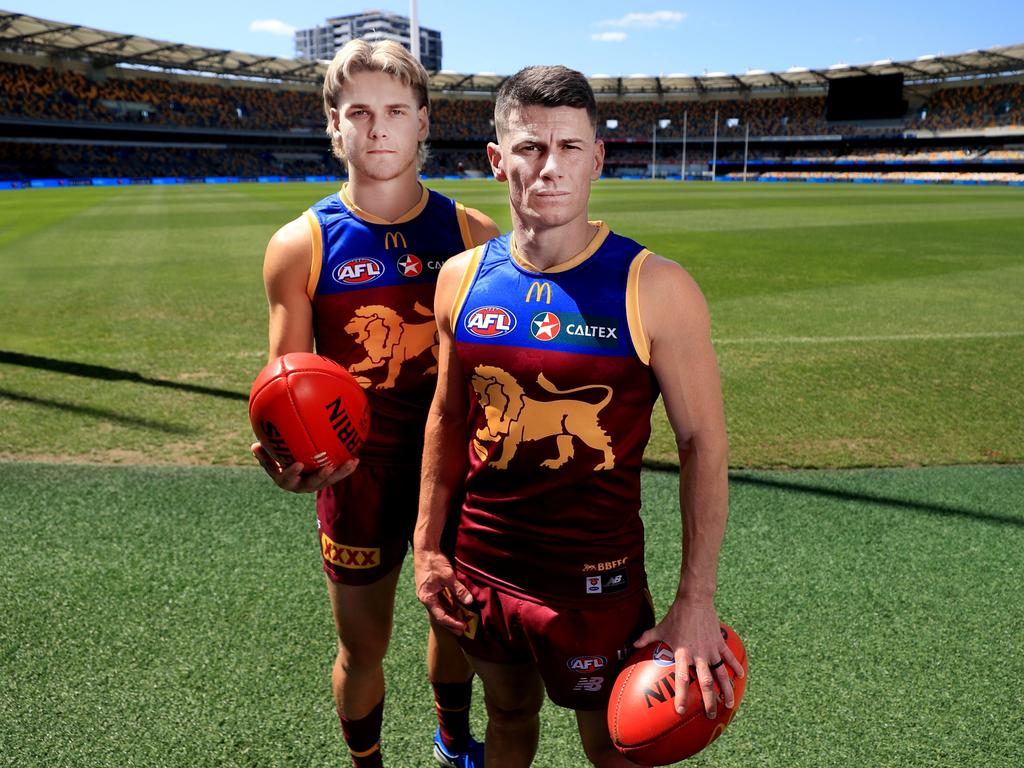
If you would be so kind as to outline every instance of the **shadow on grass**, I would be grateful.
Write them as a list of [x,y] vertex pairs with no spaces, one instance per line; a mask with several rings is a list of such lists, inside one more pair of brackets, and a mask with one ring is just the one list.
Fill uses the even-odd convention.
[[0,400],[4,399],[73,413],[98,419],[111,421],[128,426],[139,427],[171,434],[184,435],[194,434],[194,430],[176,425],[143,418],[123,415],[111,410],[85,406],[53,400],[39,398],[14,392],[4,389],[0,389]]
[[[743,485],[823,497],[842,501],[891,507],[945,517],[956,517],[999,525],[1024,528],[1024,518],[941,503],[899,498],[890,496],[819,486],[773,478],[730,472],[729,481],[731,485]],[[678,474],[678,467],[667,462],[644,461],[645,469],[674,473]]]
[[248,395],[235,391],[146,377],[137,372],[103,366],[68,361],[8,351],[0,349],[0,363],[44,370],[75,376],[111,381],[125,381],[139,383],[144,385],[164,388],[248,402]]

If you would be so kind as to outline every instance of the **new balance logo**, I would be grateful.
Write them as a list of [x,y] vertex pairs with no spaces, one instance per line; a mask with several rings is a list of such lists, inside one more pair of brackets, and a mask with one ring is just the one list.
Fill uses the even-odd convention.
[[582,677],[576,684],[573,690],[576,691],[599,692],[603,687],[604,677]]

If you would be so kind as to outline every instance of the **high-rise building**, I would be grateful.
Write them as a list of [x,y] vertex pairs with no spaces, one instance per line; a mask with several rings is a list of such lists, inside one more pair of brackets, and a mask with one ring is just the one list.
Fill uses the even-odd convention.
[[[374,41],[388,39],[398,42],[411,50],[410,35],[410,21],[408,17],[385,11],[374,10],[326,19],[325,24],[311,29],[297,30],[295,34],[296,53],[298,58],[331,60],[336,51],[349,41],[358,38]],[[441,32],[420,26],[419,30],[420,42],[420,60],[427,71],[437,71],[441,69],[442,55]]]

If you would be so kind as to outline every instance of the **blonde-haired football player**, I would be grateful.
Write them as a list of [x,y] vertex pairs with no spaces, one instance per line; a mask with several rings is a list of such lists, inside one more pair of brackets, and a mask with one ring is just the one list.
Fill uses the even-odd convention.
[[[382,766],[380,740],[384,695],[383,661],[390,637],[396,585],[415,521],[423,427],[437,372],[437,334],[431,309],[438,271],[449,257],[498,234],[494,223],[485,216],[420,185],[418,173],[428,133],[428,76],[422,66],[399,43],[355,41],[343,46],[329,66],[323,88],[327,132],[335,155],[348,167],[348,182],[277,231],[267,247],[263,272],[269,307],[269,356],[313,350],[346,366],[365,388],[372,410],[371,434],[358,461],[302,475],[302,465],[278,466],[257,443],[251,448],[266,471],[285,491],[317,493],[317,533],[338,639],[332,682],[338,715],[354,766]],[[433,686],[439,724],[433,753],[443,766],[482,766],[482,748],[469,737],[468,716],[472,671],[450,633],[430,630],[428,641],[428,675]]]

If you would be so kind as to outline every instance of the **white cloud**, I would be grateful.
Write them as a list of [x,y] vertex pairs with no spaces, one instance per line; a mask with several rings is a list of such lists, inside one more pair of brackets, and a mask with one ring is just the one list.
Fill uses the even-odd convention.
[[665,10],[653,11],[655,12],[637,13],[629,13],[618,19],[605,20],[597,23],[602,26],[629,27],[640,27],[653,28],[665,26],[673,26],[683,21],[688,15],[682,12]]
[[628,37],[625,32],[610,31],[610,32],[595,33],[590,36],[592,40],[603,42],[620,42]]
[[249,31],[258,32],[265,32],[276,35],[290,37],[294,36],[296,31],[296,27],[289,25],[282,21],[275,19],[259,19],[251,22],[249,26]]

